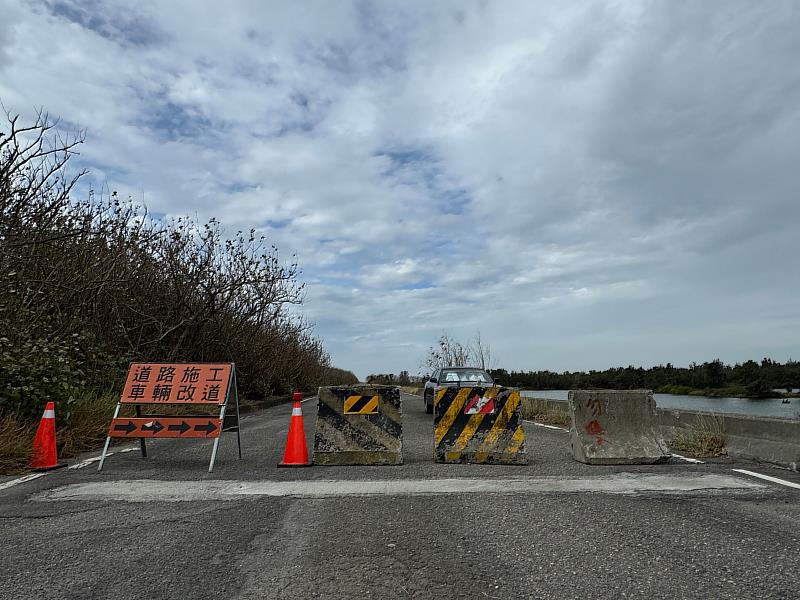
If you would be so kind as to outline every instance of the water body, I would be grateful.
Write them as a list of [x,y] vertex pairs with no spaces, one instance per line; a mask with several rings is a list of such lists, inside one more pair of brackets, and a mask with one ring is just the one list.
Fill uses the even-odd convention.
[[[658,408],[695,410],[720,413],[789,418],[800,419],[800,398],[791,398],[788,404],[782,403],[782,399],[763,399],[757,400],[731,397],[717,398],[701,396],[662,394],[656,393],[654,397]],[[520,394],[524,397],[535,397],[567,401],[568,390],[547,390],[539,391],[523,390]]]

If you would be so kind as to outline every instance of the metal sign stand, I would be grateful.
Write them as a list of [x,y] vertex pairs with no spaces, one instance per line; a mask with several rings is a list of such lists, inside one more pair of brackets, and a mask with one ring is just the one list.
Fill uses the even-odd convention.
[[[220,435],[214,439],[208,473],[212,472],[216,459],[220,438],[223,432],[236,432],[237,436],[238,459],[242,459],[240,431],[240,413],[235,364],[231,363],[231,374],[226,392],[225,401],[220,407],[219,419],[220,427]],[[102,470],[112,438],[109,434],[106,439],[99,463],[98,472]],[[226,421],[226,411],[232,393],[234,398],[236,411],[234,415],[228,415]],[[139,437],[142,457],[147,458],[146,439]],[[112,419],[112,423],[117,419],[123,403],[119,401],[116,405]],[[135,403],[134,407],[137,418],[142,418],[141,405]],[[147,417],[158,419],[160,415],[143,415]],[[188,418],[190,415],[182,415]]]
[[[220,436],[215,439],[213,446],[208,472],[211,473],[215,463],[219,442],[222,432],[229,431],[235,431],[237,435],[238,455],[240,460],[242,457],[240,435],[240,429],[238,387],[236,383],[236,371],[234,366],[232,370],[231,377],[226,397],[226,401],[222,406],[220,412],[220,417],[221,429]],[[235,424],[225,425],[225,415],[230,396],[231,388],[232,387],[235,399],[236,413]]]

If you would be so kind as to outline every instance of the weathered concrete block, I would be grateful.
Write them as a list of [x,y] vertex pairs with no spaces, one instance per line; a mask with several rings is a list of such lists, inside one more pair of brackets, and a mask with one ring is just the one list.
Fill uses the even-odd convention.
[[569,392],[569,408],[572,422],[570,437],[573,455],[576,460],[589,464],[651,464],[669,461],[670,453],[661,433],[652,392],[648,390],[615,391],[603,390],[575,390]]
[[434,396],[434,458],[437,463],[527,464],[527,455],[525,445],[525,435],[519,419],[520,396],[518,390],[509,388],[455,387],[448,386],[435,389]]
[[350,386],[320,387],[318,394],[318,408],[314,439],[313,463],[317,465],[387,465],[402,464],[402,414],[399,388],[393,386],[358,385]]

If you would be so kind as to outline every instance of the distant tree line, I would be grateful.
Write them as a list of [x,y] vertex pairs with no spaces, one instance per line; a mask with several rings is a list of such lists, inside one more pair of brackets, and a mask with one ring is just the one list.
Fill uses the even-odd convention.
[[696,390],[705,390],[709,395],[740,394],[754,396],[768,395],[772,389],[783,389],[800,388],[800,362],[790,360],[784,364],[765,357],[760,363],[752,360],[727,366],[718,359],[700,364],[693,363],[686,367],[676,367],[670,363],[649,368],[635,367],[613,368],[602,371],[577,372],[527,371],[507,371],[503,369],[495,369],[490,372],[509,385],[541,390],[590,388],[613,389],[635,389],[639,388],[654,389],[675,393],[689,393]]
[[382,374],[370,374],[367,378],[367,383],[385,385],[410,386],[420,381],[420,377],[409,375],[408,371],[402,370],[396,377],[394,373]]
[[66,140],[42,111],[31,125],[22,125],[18,117],[7,114],[7,122],[0,126],[0,410],[35,419],[44,401],[51,399],[67,402],[85,389],[112,389],[118,385],[128,361],[235,361],[241,392],[266,395],[284,393],[297,386],[356,382],[353,373],[331,367],[328,355],[296,308],[304,301],[297,263],[283,264],[276,248],[252,230],[226,237],[215,219],[203,224],[186,217],[168,220],[153,217],[145,208],[112,194],[75,199],[72,190],[84,172],[68,173],[66,166],[84,140],[81,133]]

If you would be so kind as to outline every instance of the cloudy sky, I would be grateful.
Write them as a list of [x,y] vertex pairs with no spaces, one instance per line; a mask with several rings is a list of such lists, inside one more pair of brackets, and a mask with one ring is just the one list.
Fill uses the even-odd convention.
[[425,350],[443,331],[465,340],[479,330],[506,369],[584,369],[653,363],[800,357],[800,5],[796,2],[696,1],[564,3],[520,1],[462,2],[118,2],[102,0],[0,1],[0,99],[7,109],[25,114],[41,105],[68,127],[88,129],[82,156],[94,183],[144,201],[157,214],[217,216],[230,230],[257,227],[276,244],[287,261],[296,252],[308,287],[305,309],[336,363],[364,377],[371,372],[417,371]]

